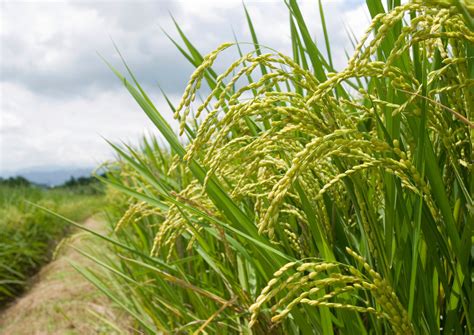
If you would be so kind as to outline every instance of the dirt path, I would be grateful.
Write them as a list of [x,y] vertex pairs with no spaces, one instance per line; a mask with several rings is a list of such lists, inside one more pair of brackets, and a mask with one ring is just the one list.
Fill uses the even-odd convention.
[[[85,266],[94,268],[96,265],[91,261],[78,253],[72,246],[83,250],[92,249],[98,250],[103,249],[103,242],[98,238],[82,232],[76,232],[62,245],[56,258],[39,272],[31,289],[18,299],[6,310],[0,316],[0,334],[5,335],[82,334],[114,334],[123,333],[100,318],[106,318],[110,320],[121,329],[126,329],[127,321],[96,288],[83,277],[71,266],[70,261]],[[104,224],[98,219],[91,218],[85,221],[84,226],[96,231],[104,231]]]

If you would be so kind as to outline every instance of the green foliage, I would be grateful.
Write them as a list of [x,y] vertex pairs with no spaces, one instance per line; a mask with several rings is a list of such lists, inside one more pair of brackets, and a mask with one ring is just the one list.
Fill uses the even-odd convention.
[[[293,51],[293,58],[260,47],[249,14],[246,10],[255,50],[240,57],[219,76],[212,68],[215,59],[234,45],[229,42],[203,57],[178,28],[184,47],[173,41],[196,68],[174,114],[180,120],[180,132],[190,139],[187,148],[152,103],[127,66],[131,81],[112,69],[167,141],[171,150],[164,149],[154,140],[144,140],[142,148],[114,147],[120,157],[107,178],[112,202],[111,221],[116,235],[105,237],[120,260],[97,259],[108,274],[84,272],[102,291],[131,314],[145,333],[180,333],[331,334],[407,334],[474,333],[472,241],[474,228],[472,128],[473,47],[474,37],[461,2],[455,7],[388,1],[386,14],[380,0],[366,1],[373,20],[365,35],[360,38],[346,68],[338,74],[313,40],[296,1],[288,0]],[[204,83],[212,92],[199,103],[194,101]],[[324,27],[326,55],[331,56],[329,33]]]
[[99,196],[86,196],[78,194],[73,188],[57,190],[48,190],[33,186],[19,186],[15,183],[15,186],[0,186],[0,306],[19,294],[27,284],[29,277],[37,271],[41,265],[50,259],[55,243],[66,234],[69,228],[62,220],[54,217],[32,204],[38,204],[77,220],[82,220],[91,215],[100,208],[103,201]]
[[0,178],[0,184],[1,186],[20,187],[30,186],[31,184],[31,182],[25,178],[21,176],[17,176],[15,177],[11,177],[4,179],[5,178]]
[[71,192],[76,194],[89,195],[95,195],[104,194],[104,188],[102,183],[95,177],[91,176],[92,177],[80,177],[76,178],[72,177],[63,184],[54,188],[57,189],[67,190]]

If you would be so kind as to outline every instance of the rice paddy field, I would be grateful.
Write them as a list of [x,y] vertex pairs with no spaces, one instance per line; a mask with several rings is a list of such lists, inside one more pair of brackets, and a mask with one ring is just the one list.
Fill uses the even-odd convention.
[[[474,177],[473,173],[474,107],[474,5],[471,0],[395,1],[367,0],[371,22],[362,36],[349,35],[354,47],[348,53],[346,66],[340,71],[334,70],[330,34],[326,28],[323,3],[317,0],[325,39],[314,42],[297,0],[284,0],[289,16],[292,51],[289,55],[259,44],[258,33],[249,11],[243,6],[253,43],[224,42],[207,55],[199,52],[199,41],[191,41],[176,23],[179,40],[170,40],[195,69],[179,102],[162,94],[179,125],[176,131],[142,87],[123,56],[123,70],[105,62],[155,126],[157,135],[143,138],[140,146],[111,144],[118,158],[107,164],[107,175],[97,177],[106,185],[107,231],[82,226],[86,233],[101,239],[108,252],[80,252],[96,266],[75,266],[78,272],[131,320],[125,327],[111,319],[107,324],[118,333],[155,334],[474,334]],[[58,212],[57,218],[78,228],[82,211],[64,209],[63,202],[33,194],[35,202],[52,202],[40,210],[26,205],[27,213],[42,223],[44,213]],[[16,283],[24,278],[13,268],[4,295],[16,289]],[[37,261],[29,253],[21,261],[35,268]],[[222,69],[221,61],[232,60]]]
[[32,276],[51,258],[56,244],[70,231],[70,226],[60,219],[49,214],[36,206],[43,206],[80,222],[98,211],[104,203],[102,195],[96,194],[94,190],[83,187],[74,187],[60,188],[48,190],[25,182],[19,185],[7,181],[0,181],[0,310],[16,297],[21,294],[28,285]]

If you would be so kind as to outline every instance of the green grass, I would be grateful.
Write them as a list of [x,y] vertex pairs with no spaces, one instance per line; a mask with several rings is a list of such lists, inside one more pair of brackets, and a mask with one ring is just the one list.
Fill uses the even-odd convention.
[[[86,276],[134,318],[144,333],[164,333],[325,334],[463,334],[474,333],[473,280],[474,178],[472,173],[474,37],[468,8],[458,1],[400,5],[399,1],[387,1],[386,9],[379,0],[366,1],[373,21],[365,36],[360,36],[346,68],[337,74],[332,67],[330,33],[324,29],[325,43],[323,49],[313,41],[296,0],[288,0],[293,56],[283,56],[259,45],[250,13],[246,12],[255,50],[244,56],[239,45],[225,44],[204,57],[176,25],[184,46],[171,40],[196,68],[178,106],[169,101],[187,141],[175,134],[126,65],[129,79],[111,68],[164,137],[170,150],[153,139],[144,141],[140,148],[114,146],[120,158],[112,168],[107,181],[115,207],[109,214],[116,234],[104,237],[120,261],[105,258],[95,260],[103,265],[105,274],[83,270]],[[216,58],[234,48],[237,60],[222,75],[211,69]],[[199,98],[201,84],[209,86],[210,96]]]
[[1,185],[0,191],[0,306],[21,293],[27,284],[30,277],[46,262],[50,259],[55,245],[67,232],[70,228],[63,221],[47,213],[32,204],[38,204],[79,221],[84,219],[100,209],[103,204],[103,195],[82,195],[85,191],[84,187],[78,188],[67,188],[48,190],[33,186],[9,186]]

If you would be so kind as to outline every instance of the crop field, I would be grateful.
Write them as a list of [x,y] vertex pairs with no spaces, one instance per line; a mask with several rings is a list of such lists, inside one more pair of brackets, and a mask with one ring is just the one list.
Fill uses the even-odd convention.
[[79,221],[83,220],[96,212],[104,202],[101,195],[84,195],[85,187],[73,187],[48,190],[31,185],[13,185],[3,182],[0,187],[0,307],[4,307],[7,302],[22,293],[30,278],[37,270],[51,258],[55,246],[66,234],[71,228],[64,221],[47,213],[35,205],[46,207],[58,213]]
[[[224,41],[208,54],[199,52],[200,40],[192,41],[174,20],[178,40],[165,33],[194,70],[178,102],[161,90],[169,111],[159,110],[134,73],[134,67],[116,46],[121,66],[105,63],[154,125],[156,134],[143,137],[138,146],[109,142],[117,157],[103,166],[107,173],[97,177],[103,184],[105,196],[76,185],[46,191],[33,187],[0,187],[0,303],[18,295],[38,268],[50,259],[55,245],[71,227],[81,228],[101,249],[77,251],[89,262],[72,266],[101,294],[114,317],[99,316],[110,333],[131,334],[474,334],[474,3],[470,0],[398,1],[366,0],[370,22],[360,37],[347,31],[352,44],[343,70],[335,70],[335,52],[322,1],[315,1],[324,38],[315,41],[298,0],[281,0],[288,12],[291,53],[285,54],[259,43],[258,27],[244,3],[242,7],[252,42]],[[106,219],[91,227],[79,223],[101,208],[106,208]],[[174,116],[176,127],[166,116],[170,110]]]

